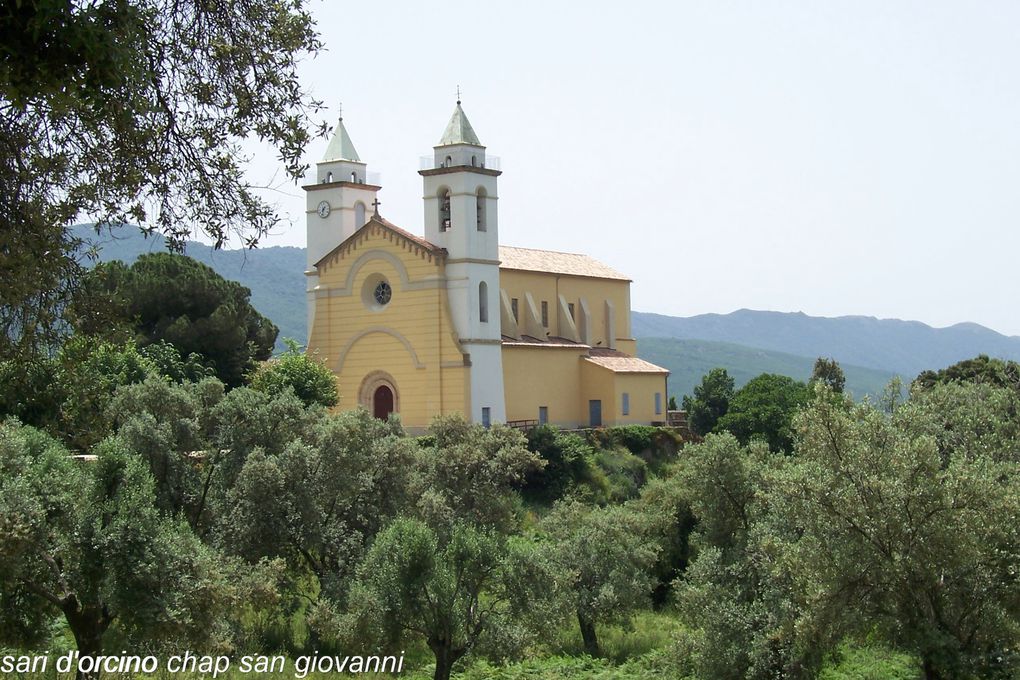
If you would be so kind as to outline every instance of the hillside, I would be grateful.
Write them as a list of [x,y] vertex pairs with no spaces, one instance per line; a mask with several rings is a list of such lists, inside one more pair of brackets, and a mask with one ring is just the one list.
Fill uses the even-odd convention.
[[806,357],[831,356],[843,364],[860,366],[902,375],[909,379],[924,369],[938,369],[981,353],[1020,361],[1020,338],[1005,336],[977,324],[963,323],[946,328],[934,328],[920,322],[857,316],[829,318],[808,316],[802,313],[767,312],[743,309],[729,314],[707,314],[690,317],[673,317],[641,312],[632,312],[632,334],[639,339],[648,337],[707,340],[730,343]]
[[[645,359],[669,369],[669,393],[679,398],[685,394],[692,394],[693,388],[710,369],[723,366],[734,379],[738,388],[754,377],[764,372],[781,374],[806,381],[812,373],[814,358],[714,341],[665,338],[641,338],[638,342],[638,354]],[[847,379],[846,390],[859,399],[865,396],[878,397],[893,377],[894,373],[846,364],[841,364]]]
[[[960,324],[939,330],[918,322],[862,317],[821,318],[803,314],[741,310],[728,314],[708,314],[684,318],[639,312],[632,312],[632,335],[639,339],[639,356],[671,369],[670,392],[679,396],[688,392],[706,371],[719,365],[727,368],[739,384],[763,372],[775,372],[804,380],[818,356],[833,356],[845,367],[849,389],[856,395],[877,394],[894,374],[908,381],[926,368],[940,368],[981,353],[1020,361],[1020,338],[1005,336],[976,324]],[[253,305],[280,327],[280,338],[291,337],[303,343],[307,338],[306,302],[304,292],[305,249],[290,247],[274,247],[252,250],[216,250],[198,242],[188,242],[185,253],[205,263],[226,278],[238,281],[250,289]],[[140,254],[165,250],[165,241],[160,235],[146,239],[131,225],[97,237],[89,225],[79,225],[77,233],[96,242],[102,260],[134,261]]]
[[[305,248],[273,247],[249,250],[218,250],[197,242],[189,241],[186,246],[186,254],[208,265],[225,278],[237,281],[251,290],[252,305],[280,328],[276,348],[283,349],[282,339],[289,337],[303,344],[307,339],[307,325],[304,272],[306,264]],[[128,225],[114,231],[112,236],[108,231],[98,236],[90,225],[79,225],[74,229],[76,234],[96,244],[102,261],[120,260],[130,264],[144,253],[166,251],[165,238],[157,235],[146,238],[135,227]]]

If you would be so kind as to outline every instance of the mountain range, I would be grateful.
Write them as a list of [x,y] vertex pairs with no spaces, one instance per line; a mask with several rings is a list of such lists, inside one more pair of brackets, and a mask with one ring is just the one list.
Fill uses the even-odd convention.
[[[815,359],[821,355],[839,360],[847,376],[847,388],[857,396],[880,394],[889,380],[898,375],[907,383],[924,369],[938,369],[981,353],[1020,361],[1020,337],[1004,335],[974,323],[963,323],[936,329],[921,322],[859,316],[815,317],[804,314],[742,309],[731,313],[678,317],[632,311],[632,335],[638,339],[638,356],[670,369],[670,394],[687,395],[710,368],[726,367],[738,385],[763,372],[779,373],[803,380],[809,377]],[[305,249],[293,247],[273,247],[249,250],[218,250],[197,242],[187,242],[185,253],[212,267],[223,277],[238,281],[250,289],[252,304],[280,328],[278,347],[286,336],[303,343],[307,337],[305,286]],[[136,227],[125,226],[97,235],[91,225],[77,225],[76,234],[96,244],[100,261],[121,260],[130,263],[143,253],[165,251],[165,239],[157,235],[146,238]]]

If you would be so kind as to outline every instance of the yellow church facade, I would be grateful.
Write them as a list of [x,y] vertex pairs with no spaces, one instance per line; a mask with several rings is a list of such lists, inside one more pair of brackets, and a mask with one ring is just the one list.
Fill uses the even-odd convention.
[[459,103],[428,168],[421,171],[425,187],[425,236],[414,235],[380,217],[375,196],[380,187],[367,183],[367,174],[341,120],[323,160],[317,166],[317,182],[308,186],[308,277],[309,350],[324,360],[337,377],[341,410],[364,407],[381,419],[397,412],[406,428],[419,431],[438,415],[459,413],[476,422],[522,424],[547,422],[564,427],[601,426],[664,422],[668,371],[634,356],[635,342],[630,336],[630,279],[588,256],[499,245],[496,181],[501,172],[486,167],[486,154]]

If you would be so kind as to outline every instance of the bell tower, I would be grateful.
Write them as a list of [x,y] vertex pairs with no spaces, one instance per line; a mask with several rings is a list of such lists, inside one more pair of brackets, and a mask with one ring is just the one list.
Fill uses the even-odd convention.
[[346,129],[341,116],[322,160],[316,164],[316,183],[304,186],[306,198],[307,265],[306,269],[308,314],[308,334],[312,333],[315,305],[315,290],[318,280],[315,264],[337,246],[349,237],[370,218],[372,205],[380,186],[367,183],[367,166],[360,158]]
[[497,199],[497,179],[501,172],[487,166],[486,151],[470,124],[458,98],[453,114],[434,153],[432,167],[419,171],[424,183],[425,239],[446,249],[447,291],[454,323],[462,347],[470,359],[471,420],[485,424],[505,421],[500,319]]

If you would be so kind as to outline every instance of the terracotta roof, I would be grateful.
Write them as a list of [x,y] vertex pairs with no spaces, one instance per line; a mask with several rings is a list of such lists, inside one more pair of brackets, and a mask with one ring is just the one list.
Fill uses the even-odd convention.
[[550,336],[544,340],[526,334],[522,334],[520,340],[512,337],[513,336],[501,335],[502,344],[508,346],[529,346],[559,348],[575,348],[581,350],[585,350],[590,349],[588,345],[576,342],[572,340],[555,336]]
[[646,373],[669,374],[668,370],[658,366],[639,358],[629,356],[619,352],[618,355],[607,355],[595,354],[584,359],[616,373]]
[[619,272],[587,255],[505,246],[499,246],[500,268],[505,269],[544,272],[558,274],[630,281],[629,277]]

